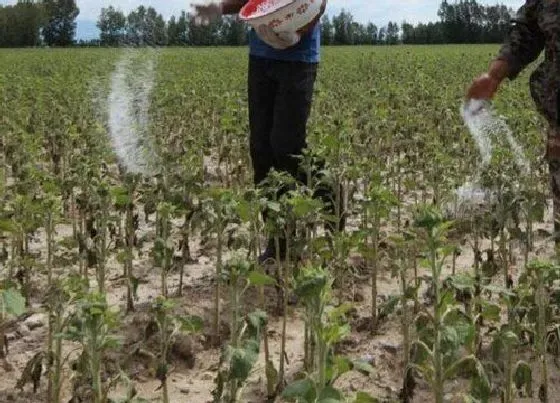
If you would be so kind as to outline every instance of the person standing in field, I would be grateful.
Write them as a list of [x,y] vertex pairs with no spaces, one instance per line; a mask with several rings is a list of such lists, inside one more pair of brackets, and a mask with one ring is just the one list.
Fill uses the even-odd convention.
[[[255,185],[261,185],[271,170],[286,172],[301,181],[305,178],[300,169],[300,157],[306,146],[306,128],[311,108],[315,81],[320,60],[320,19],[325,11],[327,1],[323,0],[321,12],[309,25],[296,33],[276,34],[270,27],[263,25],[249,32],[248,100],[249,106],[250,138],[250,151],[254,173]],[[248,0],[224,0],[220,2],[208,5],[195,5],[196,17],[206,22],[219,18],[223,15],[238,14]],[[265,252],[258,258],[261,263],[276,257],[276,253],[274,239],[269,239]],[[286,241],[281,239],[280,250],[281,259],[285,257]],[[332,192],[328,195],[320,195],[325,200],[333,200]]]
[[560,1],[550,0],[527,0],[512,20],[510,32],[497,57],[492,61],[488,72],[475,80],[468,90],[467,99],[492,99],[505,79],[515,80],[524,69],[538,58],[544,49],[545,59],[532,74],[530,78],[530,91],[538,111],[549,124],[545,156],[549,166],[550,184],[553,197],[554,237],[557,246],[560,246],[560,110],[560,5]]

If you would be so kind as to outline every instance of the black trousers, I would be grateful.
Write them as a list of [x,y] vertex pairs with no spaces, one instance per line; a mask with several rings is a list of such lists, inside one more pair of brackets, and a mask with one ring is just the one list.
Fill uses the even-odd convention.
[[255,185],[259,185],[266,177],[272,168],[278,171],[286,172],[299,179],[301,175],[299,171],[299,161],[293,155],[301,155],[303,149],[307,146],[306,139],[306,128],[311,108],[313,93],[317,72],[317,64],[298,62],[288,62],[258,58],[251,56],[249,63],[248,88],[249,96],[250,149],[254,172]]
[[[296,157],[301,155],[303,149],[307,147],[306,137],[308,120],[312,104],[313,93],[319,64],[299,62],[287,62],[249,56],[248,90],[250,131],[250,150],[254,173],[254,181],[257,186],[261,184],[272,168],[281,172],[287,172],[302,183],[306,183],[306,174],[300,167],[300,160]],[[328,187],[320,186],[315,193],[315,197],[319,197],[330,207],[328,212],[333,213],[334,192]],[[322,163],[314,169],[317,173],[323,168]],[[277,193],[283,193],[280,188]]]

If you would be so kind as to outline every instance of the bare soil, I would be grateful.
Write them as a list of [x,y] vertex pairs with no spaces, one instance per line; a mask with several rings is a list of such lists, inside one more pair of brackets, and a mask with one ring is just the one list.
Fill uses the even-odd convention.
[[[365,358],[371,361],[376,371],[370,378],[350,372],[339,381],[338,386],[350,396],[357,391],[367,391],[383,402],[395,402],[402,384],[403,370],[402,334],[399,315],[391,315],[381,324],[376,335],[372,336],[369,332],[358,328],[370,315],[371,293],[369,281],[361,280],[346,289],[346,297],[355,302],[356,310],[352,333],[346,342],[340,347],[340,351],[354,358]],[[134,272],[141,279],[135,311],[123,317],[121,328],[117,333],[122,336],[122,348],[106,357],[107,361],[122,367],[134,383],[138,396],[153,402],[161,401],[160,381],[155,378],[155,361],[159,349],[157,336],[151,330],[150,304],[160,293],[160,269],[153,269],[147,252],[150,246],[146,244],[144,256],[134,261]],[[40,305],[45,281],[44,273],[37,273],[32,280],[34,289],[31,310],[38,313],[12,323],[6,331],[9,342],[8,364],[0,367],[0,402],[45,403],[46,381],[44,377],[36,394],[29,383],[22,391],[16,388],[16,383],[26,364],[33,355],[46,347],[47,318]],[[170,401],[174,403],[184,402],[201,403],[210,402],[219,360],[219,349],[209,347],[208,334],[180,337],[172,348],[170,359],[172,371],[168,379]],[[201,247],[197,239],[190,244],[194,261],[185,268],[186,278],[181,297],[176,299],[178,312],[202,316],[206,322],[205,333],[209,333],[213,301],[215,259],[211,249]],[[302,369],[303,349],[303,323],[301,307],[292,307],[288,313],[288,344],[287,369],[289,380]],[[242,403],[266,403],[266,381],[263,364],[264,359],[260,359],[243,393]],[[126,308],[126,283],[121,279],[122,269],[112,256],[110,262],[108,288],[109,301],[124,312]],[[282,318],[273,315],[276,293],[271,289],[267,294],[270,322],[268,335],[276,366],[279,360]],[[380,299],[399,294],[399,282],[391,277],[389,270],[382,270],[377,284]],[[560,370],[551,356],[549,368],[551,401],[560,401]],[[474,258],[472,251],[465,245],[456,263],[457,272],[470,272]],[[464,397],[453,392],[459,390],[467,390],[467,380],[448,381],[448,402],[462,402]],[[426,383],[419,381],[413,402],[427,402],[432,400],[432,395]],[[544,239],[538,241],[537,248],[533,255],[544,258],[553,256],[552,243]],[[540,375],[537,364],[533,374],[534,398],[518,398],[518,402],[536,402]],[[228,295],[223,293],[223,332],[228,335]],[[45,238],[40,232],[33,244],[33,249],[44,254]],[[169,276],[169,289],[172,294],[177,292],[179,274],[175,272]],[[67,237],[72,233],[69,225],[58,225],[58,238]],[[154,232],[153,224],[141,221],[140,236]],[[516,279],[522,267],[522,252],[518,251],[518,264],[511,268]],[[255,306],[256,295],[249,293],[243,303],[247,308]],[[64,403],[70,399],[69,389],[70,373],[66,371]],[[111,396],[120,397],[126,393],[124,385],[118,385]],[[550,215],[540,228],[551,232],[552,224]],[[67,342],[64,349],[67,354],[76,347]],[[451,262],[449,262],[446,275],[451,273]],[[528,359],[535,354],[523,353]],[[491,401],[500,402],[498,395]]]

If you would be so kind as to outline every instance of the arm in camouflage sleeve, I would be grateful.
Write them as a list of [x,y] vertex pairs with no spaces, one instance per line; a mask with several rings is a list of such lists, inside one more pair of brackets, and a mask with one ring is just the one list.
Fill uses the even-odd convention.
[[210,21],[216,20],[220,18],[224,15],[229,15],[238,13],[248,0],[224,0],[217,3],[205,4],[193,4],[192,6],[196,11],[196,16],[206,23]]
[[[525,4],[520,8],[515,18],[512,19],[512,25],[507,39],[502,47],[496,60],[506,62],[508,67],[496,73],[512,80],[516,78],[525,67],[537,59],[544,47],[545,43],[544,35],[540,29],[538,23],[538,12],[539,8],[542,4],[542,0],[527,0]],[[497,70],[499,70],[500,63],[495,64]]]
[[222,8],[222,13],[225,15],[235,14],[239,12],[248,1],[249,0],[226,0],[221,2]]

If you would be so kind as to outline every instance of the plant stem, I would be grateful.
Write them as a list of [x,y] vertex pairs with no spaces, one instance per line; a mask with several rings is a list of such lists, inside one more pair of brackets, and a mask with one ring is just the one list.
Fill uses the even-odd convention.
[[75,197],[73,191],[71,191],[70,194],[70,211],[72,222],[72,230],[73,238],[77,240],[78,229],[78,225],[77,220],[79,220],[79,213],[77,218],[76,216],[77,214],[76,212],[76,208]]
[[134,192],[132,189],[129,193],[130,203],[127,204],[126,219],[126,234],[127,240],[125,266],[125,273],[127,280],[127,313],[134,311],[133,290],[133,248],[135,235],[133,219],[134,221],[134,206],[132,202]]
[[[402,324],[403,337],[404,351],[404,369],[408,368],[408,363],[410,355],[410,333],[408,313],[408,309],[406,293],[406,286],[407,282],[406,273],[406,265],[402,264],[400,272],[401,272],[401,303],[403,311]],[[403,260],[401,256],[401,262]]]
[[100,361],[100,356],[99,358],[100,351],[98,348],[98,339],[97,326],[93,325],[91,331],[90,347],[88,352],[90,364],[92,380],[92,384],[93,390],[95,394],[95,403],[103,403],[103,391],[101,378]]
[[[165,312],[164,315],[162,326],[163,325],[161,330],[162,334],[161,338],[162,340],[162,366],[165,367],[167,366],[167,355],[169,342],[169,338],[167,332],[168,323],[167,322],[167,315]],[[163,403],[169,403],[168,391],[167,378],[167,368],[166,371],[165,376],[162,382]]]
[[53,222],[52,213],[50,210],[47,214],[46,226],[47,248],[47,262],[46,262],[48,274],[48,285],[50,286],[52,283],[52,274],[53,269],[52,265],[53,257],[53,233],[54,231],[53,226]]
[[[48,329],[47,352],[47,359],[49,363],[49,367],[48,386],[47,395],[50,402],[55,403],[59,403],[54,397],[54,375],[53,366],[54,362],[53,343],[53,335],[55,330],[53,324],[54,318],[54,314],[50,308],[49,313]],[[51,355],[53,359],[53,362],[51,362]]]
[[185,213],[184,221],[183,225],[182,250],[181,266],[180,271],[179,284],[179,288],[177,293],[178,297],[183,295],[184,271],[185,267],[190,259],[189,238],[189,228],[190,222],[189,217],[189,213]]
[[379,209],[375,208],[373,227],[372,242],[372,264],[371,279],[372,283],[371,294],[372,302],[371,309],[372,319],[371,334],[373,335],[377,328],[378,315],[377,314],[377,301],[378,291],[377,287],[378,267],[378,257],[379,235],[380,220]]
[[218,221],[219,225],[217,233],[217,253],[216,274],[215,293],[214,310],[213,333],[213,342],[214,346],[218,346],[220,343],[220,332],[219,328],[220,312],[220,296],[221,286],[220,286],[222,274],[222,260],[223,244],[222,223],[221,206],[218,206]]
[[513,369],[513,349],[510,343],[508,343],[506,349],[506,353],[507,357],[506,360],[505,383],[506,383],[505,388],[505,392],[504,403],[513,403],[513,391],[512,387]]
[[509,266],[509,258],[508,254],[507,241],[504,230],[502,228],[500,231],[500,238],[499,243],[500,255],[502,260],[503,268],[502,268],[504,275],[504,287],[508,288]]
[[432,279],[433,283],[435,304],[434,309],[434,328],[435,332],[434,353],[434,366],[435,374],[434,383],[435,403],[443,403],[444,399],[443,370],[443,363],[441,347],[441,322],[440,299],[440,283],[437,259],[437,247],[434,240],[430,239],[430,257],[432,272]]
[[[282,332],[281,347],[279,371],[279,390],[283,389],[285,372],[285,362],[287,331],[287,324],[288,304],[287,291],[289,282],[290,252],[290,226],[288,223],[288,230],[286,234],[286,262],[282,270],[283,280],[283,309]],[[280,251],[278,247],[276,251]],[[280,262],[279,258],[277,261]]]
[[[54,361],[53,380],[53,398],[52,403],[58,403],[60,400],[61,383],[62,365],[62,337],[57,337],[55,341]],[[60,317],[57,322],[57,328],[60,329],[62,328],[61,319]]]
[[97,261],[98,269],[98,283],[99,293],[104,294],[105,292],[106,265],[107,253],[107,226],[109,206],[107,200],[103,198],[98,237],[98,263]]
[[[238,320],[239,310],[239,286],[238,281],[239,281],[237,273],[233,273],[230,279],[231,285],[230,284],[231,298],[231,316],[231,344],[232,348],[237,349],[239,346],[239,331],[238,326],[239,318]],[[237,392],[237,379],[230,380],[230,398],[232,402],[236,402]]]
[[318,389],[318,395],[320,395],[326,386],[327,357],[328,351],[324,341],[320,338],[318,345],[319,358],[318,363],[319,378]]
[[[307,372],[309,372],[313,369],[311,367],[310,352],[310,332],[309,325],[306,320],[304,327],[304,367]],[[309,309],[306,308],[306,314],[308,318],[309,316]]]
[[401,218],[402,214],[401,210],[402,190],[402,183],[401,170],[400,163],[397,163],[397,200],[398,200],[397,207],[397,231],[400,232],[401,230]]
[[341,186],[342,181],[338,174],[336,179],[334,182],[335,186],[335,217],[336,221],[334,225],[334,231],[333,238],[335,239],[336,250],[335,253],[335,260],[337,264],[336,268],[337,274],[336,278],[339,283],[339,295],[341,302],[343,299],[343,297],[345,286],[346,275],[345,270],[341,270],[341,262],[343,254],[340,245],[341,243],[336,241],[338,239],[340,239],[340,224],[342,219],[341,202],[342,201]]
[[536,296],[537,300],[539,314],[538,315],[537,338],[537,353],[542,366],[542,378],[541,383],[544,390],[544,398],[543,403],[548,403],[548,370],[547,365],[545,344],[546,336],[546,311],[548,298],[545,288],[545,283],[543,271],[543,268],[537,268],[537,275],[538,287]]

